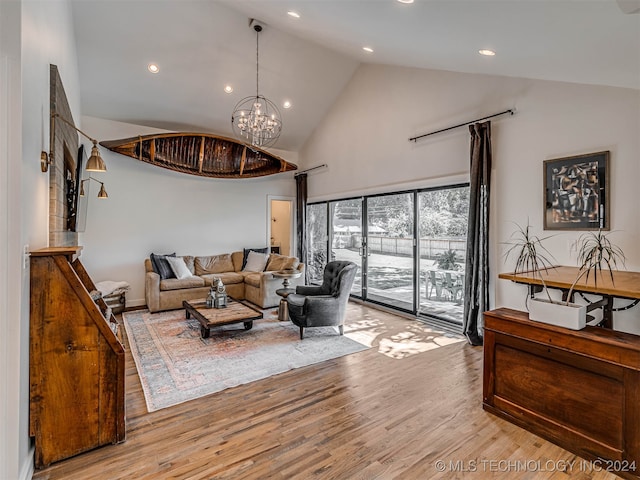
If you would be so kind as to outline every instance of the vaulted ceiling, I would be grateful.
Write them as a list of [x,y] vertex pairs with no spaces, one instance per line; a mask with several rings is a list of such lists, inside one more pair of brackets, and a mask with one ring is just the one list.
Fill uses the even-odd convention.
[[[256,33],[249,26],[249,18],[256,18],[265,26],[259,41],[259,92],[279,105],[283,118],[283,133],[275,148],[299,150],[350,79],[361,62],[613,86],[640,89],[640,0],[415,0],[413,5],[387,0],[72,0],[81,87],[82,114],[177,131],[208,132],[231,136],[230,117],[236,102],[256,91]],[[478,49],[495,49],[494,57],[479,56]],[[148,63],[156,63],[161,71],[152,75],[147,69]],[[231,95],[223,92],[226,85],[234,87]],[[287,110],[280,105],[287,100],[293,105]],[[288,11],[298,12],[299,19],[288,15]],[[374,50],[371,54],[363,50],[364,45]]]

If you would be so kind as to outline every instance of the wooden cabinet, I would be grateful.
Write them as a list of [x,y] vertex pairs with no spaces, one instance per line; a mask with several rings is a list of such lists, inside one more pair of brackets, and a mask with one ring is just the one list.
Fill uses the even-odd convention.
[[606,460],[599,465],[603,468],[610,466],[623,476],[637,479],[640,474],[640,336],[596,327],[575,331],[531,321],[524,312],[501,308],[485,313],[483,405],[484,409],[590,460]]
[[102,445],[123,441],[125,436],[124,374],[124,350],[117,334],[117,323],[104,302],[95,292],[95,286],[77,256],[82,247],[58,247],[31,252],[30,335],[30,435],[35,437],[35,465],[39,468]]

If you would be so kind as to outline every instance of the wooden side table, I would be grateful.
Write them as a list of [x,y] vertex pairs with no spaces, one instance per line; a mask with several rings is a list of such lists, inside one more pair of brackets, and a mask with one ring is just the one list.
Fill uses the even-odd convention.
[[287,298],[289,294],[295,293],[295,289],[290,288],[290,279],[299,278],[302,274],[302,272],[295,270],[280,270],[282,271],[273,272],[272,274],[274,278],[283,278],[283,288],[276,290],[276,294],[282,297],[279,304],[278,315],[278,319],[281,321],[288,321],[289,319]]

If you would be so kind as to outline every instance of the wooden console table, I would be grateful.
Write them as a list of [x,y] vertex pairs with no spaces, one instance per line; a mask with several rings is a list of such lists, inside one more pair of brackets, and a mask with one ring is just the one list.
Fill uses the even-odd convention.
[[[598,276],[597,286],[592,275],[589,276],[588,283],[584,277],[575,285],[574,292],[595,294],[603,297],[601,301],[595,302],[589,306],[588,310],[599,307],[603,308],[603,319],[602,326],[612,329],[613,298],[624,298],[637,301],[630,306],[636,305],[640,299],[640,272],[618,271],[613,271],[614,281],[607,273]],[[558,266],[541,272],[547,287],[561,290],[565,299],[571,286],[579,274],[578,267]],[[499,274],[499,278],[511,280],[515,282],[529,285],[530,295],[542,290],[542,280],[528,271],[520,274],[506,273]]]
[[597,460],[601,467],[627,478],[640,479],[640,367],[640,336],[597,327],[587,327],[579,332],[529,320],[525,312],[501,308],[485,312],[484,350],[483,405],[484,409],[589,460]]

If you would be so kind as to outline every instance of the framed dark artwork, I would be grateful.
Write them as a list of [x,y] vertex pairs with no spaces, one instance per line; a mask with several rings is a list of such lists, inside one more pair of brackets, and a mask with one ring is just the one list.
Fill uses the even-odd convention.
[[604,151],[576,156],[554,159],[544,161],[544,230],[610,230],[609,210],[609,151]]

